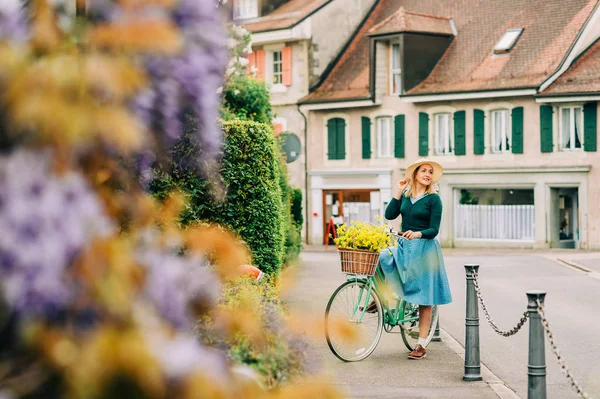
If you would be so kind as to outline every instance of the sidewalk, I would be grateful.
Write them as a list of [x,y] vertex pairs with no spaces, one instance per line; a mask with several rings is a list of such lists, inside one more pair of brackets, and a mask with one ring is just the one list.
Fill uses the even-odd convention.
[[[408,352],[399,334],[388,334],[384,332],[378,347],[372,355],[363,361],[354,363],[345,363],[340,361],[329,351],[324,336],[322,340],[313,344],[315,356],[326,372],[330,381],[353,398],[475,398],[479,399],[518,398],[518,396],[487,370],[482,370],[483,382],[466,382],[462,380],[464,368],[463,349],[453,338],[443,331],[442,342],[433,342],[429,345],[427,357],[422,360],[409,360],[407,356]],[[344,277],[336,267],[336,254],[334,250],[314,252],[307,248],[301,257],[303,262],[297,268],[297,278],[296,285],[285,297],[295,311],[308,312],[316,317],[322,317],[329,297],[336,287],[344,281]]]

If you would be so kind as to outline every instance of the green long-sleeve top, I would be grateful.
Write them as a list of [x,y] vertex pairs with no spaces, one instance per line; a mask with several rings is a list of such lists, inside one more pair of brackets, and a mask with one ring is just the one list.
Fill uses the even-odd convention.
[[402,232],[410,231],[417,232],[421,232],[422,238],[431,239],[435,238],[439,231],[442,213],[442,203],[438,194],[429,194],[424,196],[413,204],[410,198],[405,197],[403,193],[399,200],[392,198],[385,211],[385,218],[389,220],[395,219],[402,214]]

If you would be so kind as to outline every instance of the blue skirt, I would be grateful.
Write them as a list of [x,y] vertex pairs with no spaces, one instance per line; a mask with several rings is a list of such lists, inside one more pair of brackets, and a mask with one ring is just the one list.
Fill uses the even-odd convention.
[[398,296],[410,303],[420,305],[440,305],[452,302],[452,297],[445,268],[441,247],[438,241],[434,239],[417,239],[409,240],[399,239],[397,246],[388,248],[381,252],[380,262],[387,282]]

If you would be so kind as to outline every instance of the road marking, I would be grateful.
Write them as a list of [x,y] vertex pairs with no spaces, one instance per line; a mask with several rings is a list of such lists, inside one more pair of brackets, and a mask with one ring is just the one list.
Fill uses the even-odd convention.
[[[488,367],[481,363],[481,372],[484,382],[487,383],[500,399],[523,399],[503,381],[491,371]],[[446,345],[464,361],[464,347],[446,331],[440,327],[440,334],[442,341]]]

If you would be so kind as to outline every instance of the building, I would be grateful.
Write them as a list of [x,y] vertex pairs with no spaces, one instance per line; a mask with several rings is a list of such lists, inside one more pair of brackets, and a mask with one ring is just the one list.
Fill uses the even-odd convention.
[[306,198],[306,159],[304,151],[305,147],[305,116],[298,109],[298,100],[308,95],[310,87],[319,83],[319,78],[340,52],[373,5],[375,0],[233,0],[234,23],[240,24],[252,33],[252,52],[249,56],[250,66],[255,68],[257,79],[264,80],[270,85],[272,102],[275,117],[273,121],[275,133],[290,132],[298,139],[300,145],[291,147],[301,152],[297,154],[289,154],[288,159],[293,161],[288,164],[290,184],[301,189]]
[[301,111],[307,114],[307,179],[309,195],[307,214],[309,243],[324,243],[326,225],[332,215],[341,214],[347,220],[372,220],[382,214],[395,186],[412,160],[426,155],[446,167],[439,188],[445,209],[439,238],[444,246],[490,246],[536,248],[561,247],[600,249],[600,157],[597,151],[597,102],[600,98],[600,12],[597,0],[573,0],[569,2],[532,0],[525,2],[506,0],[443,2],[428,0],[378,0],[319,84],[299,102]]

